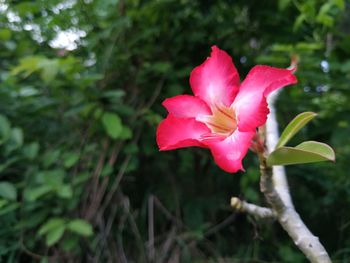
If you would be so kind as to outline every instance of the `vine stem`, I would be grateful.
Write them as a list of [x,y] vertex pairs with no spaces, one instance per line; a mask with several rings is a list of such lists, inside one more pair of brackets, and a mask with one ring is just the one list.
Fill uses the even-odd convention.
[[289,188],[285,173],[284,166],[279,166],[269,167],[266,163],[266,159],[267,153],[272,151],[275,147],[279,136],[274,103],[278,95],[278,91],[269,95],[269,102],[270,114],[266,124],[266,129],[265,133],[266,139],[267,151],[259,154],[261,176],[260,185],[261,191],[272,208],[276,213],[277,220],[292,239],[296,245],[312,263],[331,263],[331,260],[327,252],[316,236],[314,236],[304,223],[295,209],[290,195]]

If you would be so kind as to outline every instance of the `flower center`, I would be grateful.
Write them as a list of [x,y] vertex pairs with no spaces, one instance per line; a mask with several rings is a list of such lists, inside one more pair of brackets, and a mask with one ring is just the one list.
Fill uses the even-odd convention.
[[224,106],[225,105],[216,105],[215,103],[215,105],[211,107],[212,113],[212,115],[202,115],[197,117],[196,120],[201,122],[205,124],[212,132],[212,133],[225,136],[229,136],[231,134],[235,131],[237,127],[237,123],[235,111],[233,108]]

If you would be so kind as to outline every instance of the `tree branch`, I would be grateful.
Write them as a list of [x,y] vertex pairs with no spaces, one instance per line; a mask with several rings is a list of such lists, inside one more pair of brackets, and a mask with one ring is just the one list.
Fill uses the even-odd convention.
[[251,215],[258,219],[277,219],[277,214],[273,210],[269,208],[263,207],[250,203],[247,202],[236,197],[232,197],[231,200],[231,207],[232,207],[237,210],[237,211],[246,213]]
[[[276,213],[279,222],[306,257],[313,263],[332,263],[325,249],[319,241],[318,237],[314,236],[306,226],[295,209],[292,202],[287,181],[286,178],[284,168],[280,166],[268,167],[266,163],[266,153],[259,155],[260,161],[261,178],[260,187],[268,202]],[[275,111],[274,102],[278,95],[276,92],[270,95],[269,101],[270,113],[266,126],[266,138],[268,151],[271,152],[274,148],[278,139],[278,128]]]

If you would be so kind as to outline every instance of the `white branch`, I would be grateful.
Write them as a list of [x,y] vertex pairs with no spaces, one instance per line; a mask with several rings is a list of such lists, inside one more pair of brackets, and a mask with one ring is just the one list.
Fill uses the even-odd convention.
[[[278,124],[276,114],[275,102],[277,99],[280,90],[277,90],[269,95],[268,99],[268,103],[270,111],[267,121],[266,126],[266,143],[268,154],[272,152],[277,144],[279,137]],[[284,166],[273,166],[273,180],[275,188],[284,203],[290,207],[293,207],[293,202],[292,202],[289,190],[288,182],[286,178],[286,174]]]
[[[260,156],[261,180],[260,187],[271,207],[277,214],[277,218],[279,222],[293,240],[294,242],[309,260],[313,263],[332,263],[325,249],[319,241],[318,237],[313,235],[306,226],[294,208],[290,194],[288,184],[283,166],[274,166],[272,169],[266,165],[266,161],[265,156]],[[270,95],[269,100],[270,115],[266,124],[266,142],[269,153],[274,149],[279,136],[274,103],[278,95],[278,91]]]
[[273,219],[273,220],[277,219],[277,215],[275,211],[270,208],[263,207],[250,203],[247,202],[236,197],[232,197],[231,200],[231,207],[232,207],[237,210],[237,211],[246,213],[251,215],[258,219]]

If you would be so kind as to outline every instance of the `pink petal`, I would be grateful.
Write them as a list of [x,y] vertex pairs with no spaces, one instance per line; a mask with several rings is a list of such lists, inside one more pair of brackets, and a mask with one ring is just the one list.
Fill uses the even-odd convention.
[[252,131],[265,123],[269,112],[266,100],[266,96],[273,91],[288,85],[296,83],[297,80],[290,70],[276,68],[268,66],[259,66],[254,67],[248,74],[246,78],[241,85],[239,92],[236,97],[233,105],[236,110],[238,121],[238,129],[241,131]]
[[158,125],[156,138],[158,146],[160,150],[170,150],[178,148],[188,147],[192,146],[207,147],[199,141],[202,134],[206,134],[211,131],[205,124],[198,122],[193,118],[178,118],[171,114]]
[[209,105],[216,104],[220,102],[227,106],[231,105],[238,91],[239,83],[240,82],[238,73],[232,61],[232,58],[224,51],[213,45],[212,49],[211,56],[203,63],[195,68],[191,73],[190,80],[190,84],[194,94],[202,99]]
[[206,103],[202,100],[200,98],[188,95],[181,95],[166,99],[163,103],[163,105],[168,111],[170,113],[177,117],[186,118],[194,118],[200,114],[206,115],[210,115],[212,114],[210,109]]
[[219,167],[225,171],[230,173],[234,173],[240,170],[244,171],[242,164],[242,160],[246,154],[251,144],[251,141],[255,133],[256,132],[241,132],[237,130],[223,141],[213,143],[208,145],[211,150],[213,156],[216,163]]

